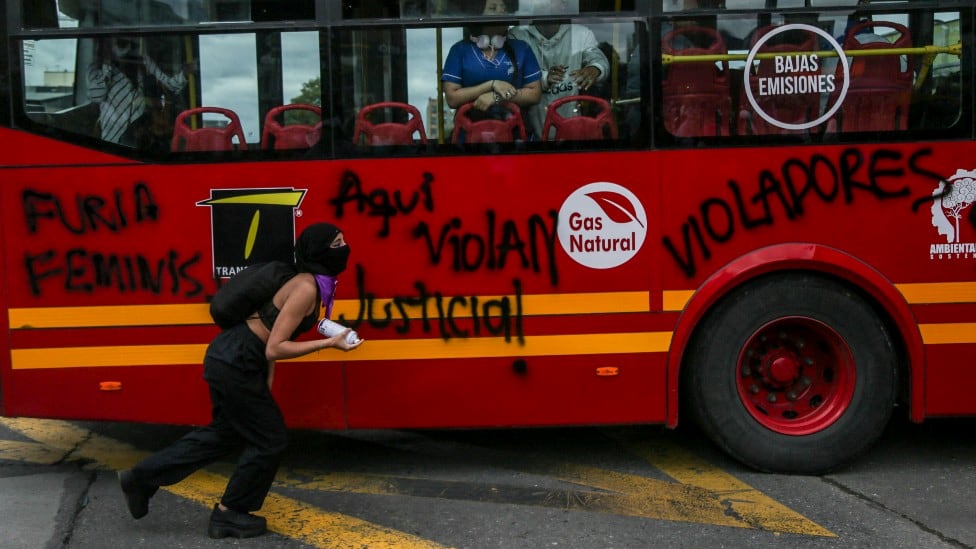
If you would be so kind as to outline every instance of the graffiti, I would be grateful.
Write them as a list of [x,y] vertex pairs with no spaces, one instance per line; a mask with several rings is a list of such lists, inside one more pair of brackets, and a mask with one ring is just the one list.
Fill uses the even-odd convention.
[[[374,328],[381,329],[393,326],[397,333],[405,334],[410,332],[417,321],[423,333],[437,333],[440,338],[446,341],[455,338],[466,338],[487,335],[503,337],[507,343],[514,339],[520,344],[524,343],[522,297],[522,286],[518,278],[512,281],[512,295],[489,299],[481,299],[477,296],[445,296],[440,292],[429,290],[424,282],[417,281],[412,285],[416,293],[409,295],[395,295],[378,308],[376,294],[367,290],[366,273],[362,266],[356,265],[356,283],[358,290],[358,311],[354,320],[339,315],[339,323],[358,329],[365,323]],[[461,319],[467,319],[461,326]]]
[[[37,252],[25,251],[23,264],[31,294],[40,297],[48,284],[55,284],[68,293],[92,293],[99,290],[112,290],[120,293],[144,291],[156,294],[167,293],[189,297],[201,295],[205,286],[191,274],[192,267],[202,259],[200,252],[187,256],[176,250],[164,251],[160,257],[141,253],[111,253],[72,246],[64,251],[51,248]],[[92,194],[76,194],[71,202],[50,193],[29,189],[22,191],[22,203],[28,235],[41,234],[44,225],[50,224],[73,235],[85,235],[103,230],[117,233],[140,224],[159,221],[159,209],[148,186],[142,182],[135,182],[129,191],[115,189],[109,198]]]
[[[759,175],[756,189],[750,194],[735,180],[728,180],[729,197],[708,197],[700,203],[697,213],[689,216],[682,225],[678,245],[671,236],[663,236],[662,243],[683,273],[691,279],[697,272],[698,258],[704,261],[711,259],[713,247],[729,242],[740,228],[747,231],[774,225],[778,219],[794,220],[804,215],[806,205],[810,200],[828,204],[841,200],[849,205],[862,195],[868,195],[878,201],[909,198],[912,190],[901,181],[910,173],[927,179],[939,182],[942,177],[920,165],[920,161],[933,153],[930,148],[920,149],[906,159],[901,152],[885,149],[876,150],[868,156],[858,149],[850,148],[842,151],[836,160],[821,154],[814,154],[808,160],[790,159],[783,163],[778,173],[764,169]],[[913,212],[922,203],[938,198],[927,193],[913,202]]]
[[28,231],[31,235],[38,233],[40,221],[47,219],[57,220],[62,228],[73,234],[79,235],[96,231],[102,228],[117,233],[132,224],[158,220],[159,210],[147,185],[138,181],[128,193],[118,189],[114,191],[111,200],[95,195],[74,195],[74,212],[70,217],[62,200],[53,194],[26,189],[22,194],[22,204]]
[[120,293],[140,291],[147,291],[156,294],[166,292],[187,297],[193,297],[201,294],[204,288],[202,284],[190,274],[191,267],[200,261],[201,255],[197,253],[189,257],[182,257],[178,251],[170,250],[162,258],[152,259],[141,254],[129,255],[107,254],[76,248],[60,253],[50,250],[35,254],[25,254],[25,267],[32,295],[42,296],[42,282],[49,280],[58,280],[65,291],[91,293],[99,289],[113,289]]
[[422,180],[417,189],[405,202],[402,193],[398,190],[392,193],[382,188],[373,189],[368,192],[364,190],[362,182],[357,174],[351,171],[346,171],[342,175],[337,196],[328,202],[335,208],[335,219],[342,219],[346,205],[350,203],[354,204],[357,212],[382,218],[381,227],[377,235],[381,237],[388,237],[390,230],[391,219],[398,215],[408,215],[421,205],[428,212],[434,212],[434,202],[432,190],[434,179],[432,174],[425,172],[422,176]]
[[499,223],[495,211],[486,210],[483,232],[466,232],[461,218],[456,217],[443,224],[438,231],[432,231],[427,222],[419,222],[413,231],[413,237],[424,242],[432,265],[440,265],[444,260],[455,272],[471,272],[486,268],[491,271],[504,269],[510,253],[516,253],[521,269],[530,269],[536,273],[542,272],[544,262],[553,286],[558,283],[558,272],[556,262],[557,225],[558,213],[553,210],[549,212],[550,223],[541,215],[531,215],[526,223],[525,232],[521,233],[517,222],[510,219]]

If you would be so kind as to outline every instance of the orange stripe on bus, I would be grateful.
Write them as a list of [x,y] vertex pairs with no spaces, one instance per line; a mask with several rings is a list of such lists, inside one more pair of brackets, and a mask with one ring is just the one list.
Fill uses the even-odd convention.
[[[907,302],[912,305],[941,303],[948,304],[961,304],[976,303],[976,282],[954,282],[950,283],[920,283],[896,284],[895,286],[904,297]],[[697,290],[665,290],[663,294],[663,311],[682,311],[694,295]]]
[[924,344],[967,344],[976,343],[976,323],[949,323],[945,324],[920,324],[919,327]]
[[896,288],[902,293],[908,303],[913,304],[948,303],[976,303],[976,282],[954,282],[952,283],[930,283],[896,284]]
[[[9,309],[9,321],[11,329],[74,328],[193,325],[212,324],[207,305],[199,304],[133,305],[123,306],[59,307],[13,308]],[[523,316],[634,313],[650,312],[650,293],[645,291],[629,292],[570,293],[564,294],[530,294],[522,296]],[[333,312],[334,317],[340,314],[354,318],[359,314],[359,300],[337,300]],[[372,306],[379,311],[392,300],[376,299]],[[479,302],[499,299],[507,296],[478,296]],[[461,319],[467,316],[464,307],[458,307],[454,316]]]
[[[660,353],[669,351],[672,332],[638,332],[605,334],[574,334],[526,337],[524,346],[515,341],[507,342],[502,338],[476,338],[444,340],[438,339],[401,339],[367,340],[356,352],[344,353],[328,350],[292,360],[304,362],[359,361],[548,356],[625,354],[630,353]],[[202,344],[180,345],[106,346],[18,349],[11,350],[12,369],[19,370],[66,368],[175,365],[197,365],[202,363],[206,345]]]

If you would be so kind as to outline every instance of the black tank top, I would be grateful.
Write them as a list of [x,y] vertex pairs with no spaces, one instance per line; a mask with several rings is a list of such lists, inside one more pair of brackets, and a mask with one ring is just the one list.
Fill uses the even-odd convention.
[[[271,299],[258,310],[259,317],[262,322],[270,332],[280,312]],[[304,318],[289,339],[293,340],[303,333],[316,326],[318,319],[318,311],[314,310],[312,313]]]

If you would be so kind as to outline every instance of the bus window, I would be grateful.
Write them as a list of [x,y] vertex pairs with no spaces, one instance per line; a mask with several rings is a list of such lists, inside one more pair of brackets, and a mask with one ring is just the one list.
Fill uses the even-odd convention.
[[[24,22],[28,28],[75,27],[98,27],[180,25],[220,22],[241,22],[309,20],[314,19],[314,0],[290,0],[286,2],[271,0],[104,0],[97,2],[80,0],[61,0],[57,2],[58,17],[37,15],[46,13],[56,3],[52,1],[44,3],[34,0],[22,0],[23,12],[30,15]],[[45,8],[39,10],[38,3]]]
[[[313,31],[277,32],[262,31],[255,33],[200,35],[199,40],[200,62],[200,104],[228,109],[238,116],[245,145],[245,149],[306,150],[319,141],[321,134],[321,76],[319,34]],[[203,125],[221,125],[228,122],[216,113],[209,121],[205,115]],[[241,52],[254,52],[254,55],[241,55]]]
[[[319,35],[316,31],[266,32],[209,34],[199,36],[151,35],[143,36],[121,35],[110,38],[84,38],[33,40],[23,42],[25,69],[24,111],[30,121],[84,138],[92,138],[149,156],[164,157],[170,152],[232,150],[251,148],[307,149],[320,139],[321,101]],[[198,129],[216,139],[222,131],[225,139],[187,146],[187,140],[202,139]],[[180,118],[182,112],[206,106],[215,110]],[[281,106],[295,103],[303,106],[282,112]],[[305,129],[286,128],[298,123]],[[267,115],[276,108],[271,119]]]
[[30,61],[25,68],[24,109],[30,119],[43,125],[129,147],[151,150],[166,150],[172,134],[172,121],[175,113],[189,103],[188,86],[193,64],[184,58],[186,41],[179,36],[149,36],[120,35],[108,38],[55,39],[28,41],[23,42],[25,62],[29,53]]
[[663,77],[661,82],[663,130],[679,144],[699,144],[701,140],[734,141],[772,135],[800,141],[845,139],[850,135],[873,132],[904,140],[905,132],[953,128],[961,113],[960,92],[958,12],[939,13],[936,18],[905,12],[860,11],[786,12],[758,19],[755,14],[678,15],[662,20]]
[[[449,68],[452,47],[466,51],[477,46],[465,38],[465,27],[351,29],[338,31],[339,85],[333,96],[339,113],[346,113],[342,124],[342,142],[353,145],[353,154],[418,154],[432,152],[496,152],[500,150],[529,150],[555,147],[589,149],[615,145],[635,146],[641,143],[639,134],[643,115],[641,89],[642,66],[639,40],[645,26],[636,22],[590,24],[540,21],[518,28],[503,23],[491,32],[506,39],[498,51],[513,45],[526,56],[530,55],[543,92],[541,101],[510,112],[503,100],[481,112],[476,100],[452,106],[442,88],[456,68]],[[570,67],[563,78],[541,85],[542,76],[557,68]],[[582,75],[591,76],[584,89],[580,88]],[[562,100],[550,114],[549,106],[557,100]],[[548,133],[544,131],[547,118],[552,118]]]

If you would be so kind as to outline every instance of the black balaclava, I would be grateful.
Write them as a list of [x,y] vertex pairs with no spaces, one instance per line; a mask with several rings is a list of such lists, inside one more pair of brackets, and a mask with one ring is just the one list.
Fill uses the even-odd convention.
[[296,264],[300,271],[323,275],[336,276],[345,270],[350,253],[350,247],[346,245],[336,248],[330,246],[341,230],[330,223],[323,222],[313,224],[304,229],[298,238],[295,245],[295,252]]

